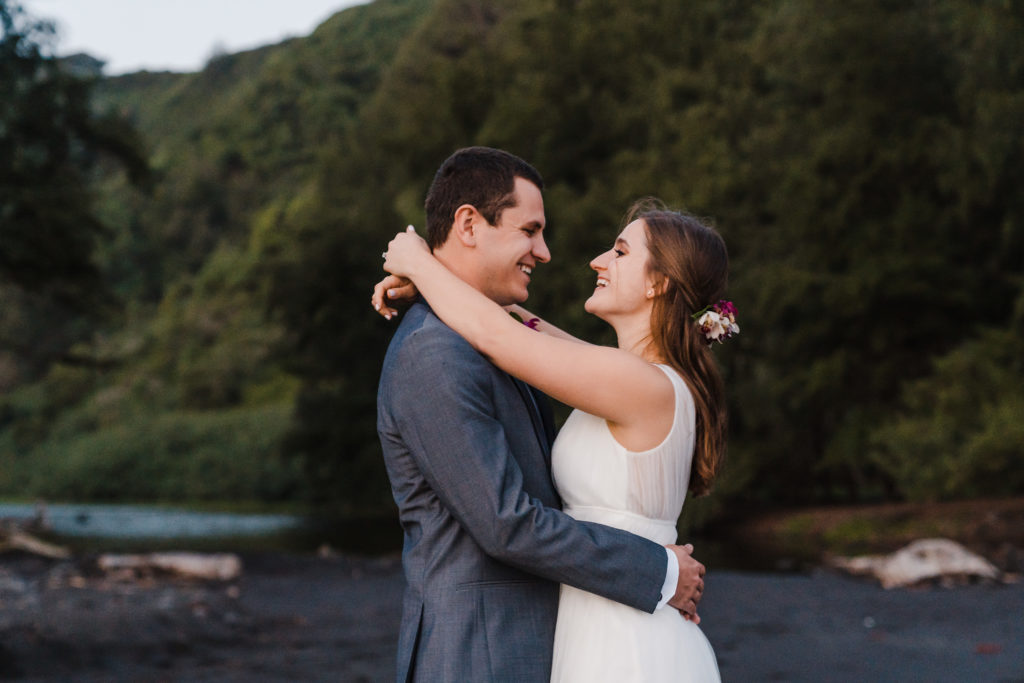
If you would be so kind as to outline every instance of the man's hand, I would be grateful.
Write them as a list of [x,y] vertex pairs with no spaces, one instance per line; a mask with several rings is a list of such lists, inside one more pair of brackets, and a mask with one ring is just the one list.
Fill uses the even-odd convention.
[[700,619],[697,613],[697,605],[701,599],[704,588],[703,578],[706,571],[705,566],[692,557],[693,547],[689,544],[682,546],[674,545],[666,546],[675,554],[679,564],[679,575],[675,595],[668,601],[668,605],[674,607],[680,611],[686,619],[699,625]]

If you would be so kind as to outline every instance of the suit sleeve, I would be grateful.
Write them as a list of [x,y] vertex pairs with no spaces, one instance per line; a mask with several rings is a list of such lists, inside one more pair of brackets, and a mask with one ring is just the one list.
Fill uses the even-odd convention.
[[[488,555],[509,565],[652,613],[659,601],[666,574],[667,556],[664,547],[633,534],[602,525],[577,521],[557,509],[546,507],[523,491],[523,475],[510,450],[504,427],[494,410],[493,367],[460,338],[454,341],[446,335],[422,334],[422,330],[408,337],[396,360],[388,384],[397,432],[441,502]],[[384,438],[400,438],[395,433]]]

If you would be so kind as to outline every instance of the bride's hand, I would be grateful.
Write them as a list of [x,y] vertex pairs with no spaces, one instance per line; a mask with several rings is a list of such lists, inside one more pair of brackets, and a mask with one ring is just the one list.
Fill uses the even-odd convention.
[[415,286],[410,280],[394,275],[388,275],[375,285],[371,299],[371,304],[380,315],[389,320],[399,312],[391,304],[400,301],[409,301],[417,295],[417,290]]
[[383,255],[385,262],[383,268],[391,273],[375,285],[371,297],[371,304],[380,315],[388,320],[397,315],[398,311],[389,304],[413,299],[417,294],[417,289],[410,279],[403,277],[400,273],[411,264],[420,252],[430,253],[426,243],[416,234],[413,226],[409,225],[404,233],[400,233],[388,244],[388,250]]
[[389,242],[388,249],[384,256],[384,270],[394,275],[404,277],[408,276],[420,258],[430,257],[430,251],[425,240],[416,234],[414,226],[409,225],[405,232],[399,233]]

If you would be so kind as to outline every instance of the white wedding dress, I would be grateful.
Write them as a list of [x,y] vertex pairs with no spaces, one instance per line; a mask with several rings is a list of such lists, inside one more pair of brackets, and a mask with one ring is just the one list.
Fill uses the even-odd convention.
[[[676,543],[676,522],[681,511],[687,489],[694,446],[695,410],[690,391],[680,376],[668,366],[661,366],[675,388],[675,419],[670,433],[659,446],[644,452],[629,452],[614,439],[605,420],[575,409],[559,433],[552,451],[552,474],[567,513],[575,518],[624,529],[660,544]],[[720,680],[715,654],[700,628],[668,606],[650,614],[562,584],[558,611],[551,681],[560,683],[609,681],[617,683],[704,682]]]

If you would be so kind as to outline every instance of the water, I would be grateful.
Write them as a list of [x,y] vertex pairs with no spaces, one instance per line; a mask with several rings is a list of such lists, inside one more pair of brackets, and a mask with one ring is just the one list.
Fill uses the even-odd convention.
[[[391,552],[401,547],[401,532],[396,520],[365,519],[325,524],[298,514],[252,514],[196,511],[187,509],[138,505],[67,504],[46,504],[44,511],[48,539],[79,551],[98,551],[155,549],[230,550],[253,550],[312,551],[325,544],[339,550],[369,554]],[[37,505],[0,503],[0,518],[31,519],[37,515]]]
[[[247,514],[199,512],[172,508],[158,508],[133,505],[59,504],[49,504],[43,509],[49,527],[56,536],[116,539],[142,539],[199,538],[211,536],[239,536],[262,535],[297,529],[303,524],[303,518],[294,515],[274,514]],[[38,507],[27,504],[0,504],[0,517],[30,519],[35,516]]]
[[[152,551],[156,550],[313,552],[325,544],[338,551],[368,555],[400,552],[403,534],[397,520],[392,517],[323,522],[299,514],[252,514],[198,511],[178,508],[141,505],[47,504],[44,511],[50,528],[45,537],[78,552]],[[752,544],[749,538],[735,538],[724,528],[711,535],[681,535],[679,543],[690,542],[695,546],[695,556],[711,570],[723,569],[753,571],[786,572],[805,570],[817,564],[817,557],[805,549],[784,548],[770,543]],[[0,518],[32,519],[38,510],[34,504],[0,504]]]

